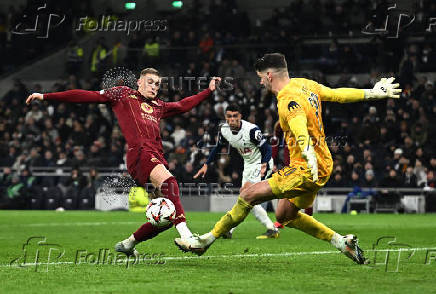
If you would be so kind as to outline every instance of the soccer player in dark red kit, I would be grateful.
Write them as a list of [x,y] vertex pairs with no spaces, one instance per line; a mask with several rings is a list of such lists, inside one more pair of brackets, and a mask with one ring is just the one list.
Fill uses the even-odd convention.
[[[126,160],[128,172],[139,186],[144,186],[149,182],[162,193],[163,197],[170,199],[174,203],[176,210],[176,215],[173,223],[182,238],[189,238],[192,234],[187,226],[183,208],[179,196],[179,190],[177,182],[173,175],[168,170],[168,165],[164,157],[160,129],[160,119],[167,118],[190,110],[209,97],[215,89],[217,84],[221,79],[216,77],[212,78],[207,89],[195,95],[183,99],[177,102],[165,102],[157,98],[161,80],[159,73],[156,69],[147,68],[141,71],[140,77],[137,82],[138,90],[123,86],[111,88],[99,91],[71,90],[47,94],[33,93],[26,99],[26,104],[30,104],[34,100],[59,101],[77,103],[105,103],[110,105],[117,118],[118,122],[128,144],[128,148]],[[124,253],[129,256],[138,254],[135,248],[136,244],[154,237],[171,227],[155,227],[148,221],[129,237],[115,245],[115,250]]]

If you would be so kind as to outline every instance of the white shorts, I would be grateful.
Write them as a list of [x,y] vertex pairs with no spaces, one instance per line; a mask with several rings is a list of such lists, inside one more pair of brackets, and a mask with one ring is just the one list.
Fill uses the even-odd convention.
[[256,183],[268,178],[271,176],[273,167],[273,159],[272,159],[268,162],[267,166],[267,170],[265,175],[262,179],[261,174],[261,164],[244,164],[244,168],[242,180],[242,185],[243,185],[247,182],[249,182]]

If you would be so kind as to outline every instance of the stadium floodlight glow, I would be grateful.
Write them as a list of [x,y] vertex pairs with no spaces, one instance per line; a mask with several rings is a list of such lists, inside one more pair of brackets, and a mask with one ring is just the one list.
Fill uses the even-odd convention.
[[173,0],[172,5],[174,8],[178,8],[178,9],[182,8],[183,4],[183,1],[174,1]]
[[132,2],[126,2],[124,6],[126,10],[132,10],[136,8],[136,3]]

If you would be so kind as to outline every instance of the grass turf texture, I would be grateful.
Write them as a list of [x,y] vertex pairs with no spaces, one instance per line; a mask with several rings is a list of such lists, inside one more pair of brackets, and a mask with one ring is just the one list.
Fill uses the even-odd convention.
[[[256,240],[255,237],[266,230],[251,215],[237,228],[231,240],[218,240],[203,257],[196,257],[180,252],[172,242],[177,235],[175,228],[137,246],[139,251],[151,254],[161,254],[160,263],[150,261],[126,267],[125,263],[120,265],[106,264],[73,264],[78,249],[98,254],[99,249],[112,248],[116,242],[129,236],[145,219],[144,214],[121,212],[67,211],[62,213],[51,211],[0,211],[0,263],[1,293],[208,293],[306,293],[310,292],[337,293],[427,293],[434,292],[434,277],[436,273],[436,257],[429,266],[425,264],[427,250],[417,250],[410,259],[407,252],[401,254],[398,272],[388,272],[396,270],[398,252],[391,251],[387,273],[384,265],[357,265],[341,254],[337,254],[331,245],[295,230],[287,228],[281,231],[280,239],[273,240]],[[384,236],[395,236],[398,243],[407,244],[414,248],[436,248],[436,215],[340,215],[318,214],[314,216],[340,233],[357,233],[363,250],[371,249],[377,238]],[[65,254],[59,261],[68,263],[45,265],[22,267],[6,265],[13,259],[23,255],[23,245],[31,236],[45,236],[48,243],[59,244],[65,249]],[[198,213],[192,212],[187,214],[189,225],[193,232],[203,233],[209,230],[222,214],[218,213]],[[405,247],[405,245],[386,245],[387,239],[379,249]],[[384,263],[385,253],[377,255],[377,262]],[[370,250],[365,253],[373,260],[374,253]],[[28,249],[29,257],[35,251]],[[41,262],[45,262],[41,253]],[[429,255],[436,256],[436,251]]]

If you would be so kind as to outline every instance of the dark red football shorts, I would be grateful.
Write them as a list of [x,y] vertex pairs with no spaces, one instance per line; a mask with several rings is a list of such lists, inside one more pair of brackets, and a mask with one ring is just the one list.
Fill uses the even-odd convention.
[[155,152],[146,151],[141,148],[131,148],[127,153],[127,159],[126,157],[127,164],[127,168],[129,173],[135,181],[138,186],[144,187],[149,181],[150,174],[154,167],[160,164],[162,164],[168,168],[168,164],[163,155]]

